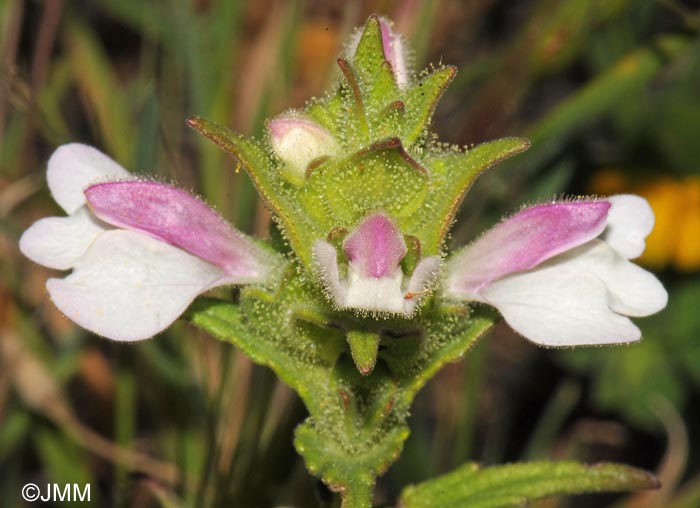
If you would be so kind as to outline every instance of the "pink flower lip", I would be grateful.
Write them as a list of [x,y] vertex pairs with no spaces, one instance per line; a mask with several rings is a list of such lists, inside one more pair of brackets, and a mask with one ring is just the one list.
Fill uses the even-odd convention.
[[478,239],[461,254],[455,257],[451,263],[454,273],[452,289],[455,293],[474,294],[492,282],[509,274],[530,269],[550,258],[565,251],[582,244],[600,235],[606,227],[607,215],[611,205],[608,201],[599,200],[557,202],[532,206],[521,211],[493,227]]
[[403,237],[390,219],[380,212],[365,219],[349,237],[344,241],[344,250],[350,262],[357,265],[365,276],[380,278],[390,276],[406,254],[407,250]]
[[97,217],[114,226],[144,233],[178,247],[220,267],[230,276],[250,281],[260,278],[265,270],[265,252],[235,229],[216,212],[199,199],[176,187],[156,182],[137,180],[101,183],[89,186],[85,191],[89,207]]

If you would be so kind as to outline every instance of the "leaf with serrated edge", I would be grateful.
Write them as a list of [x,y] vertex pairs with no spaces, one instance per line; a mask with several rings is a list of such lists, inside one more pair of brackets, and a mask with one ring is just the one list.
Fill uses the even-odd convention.
[[427,193],[428,185],[428,178],[424,169],[406,153],[398,139],[394,138],[379,142],[345,159],[324,165],[311,172],[308,181],[309,192],[307,197],[317,199],[319,204],[313,207],[318,208],[322,201],[328,207],[326,216],[328,231],[333,226],[354,227],[359,220],[372,211],[381,210],[399,219],[409,215],[419,207]]
[[517,508],[535,500],[560,495],[605,492],[623,492],[659,488],[659,480],[649,473],[629,466],[611,463],[588,465],[575,462],[542,462],[511,464],[480,469],[478,465],[469,463],[446,475],[404,489],[399,506],[405,508]]
[[360,79],[366,82],[373,81],[376,73],[385,60],[380,24],[379,20],[377,16],[370,16],[365,25],[353,57],[352,62],[359,75]]
[[454,66],[445,66],[433,72],[410,88],[405,99],[407,112],[404,127],[404,133],[401,138],[406,147],[410,147],[418,140],[428,127],[438,101],[447,87],[453,80],[457,72]]
[[300,195],[302,191],[295,187],[285,185],[278,168],[272,166],[263,151],[256,144],[225,127],[200,117],[192,117],[187,120],[188,125],[208,138],[230,155],[248,173],[256,188],[278,219],[286,237],[294,250],[307,267],[311,265],[311,247],[315,240],[322,237],[323,232],[304,209],[299,207]]
[[525,150],[530,146],[530,142],[524,138],[509,137],[483,143],[464,152],[440,154],[429,160],[426,166],[430,168],[430,177],[428,194],[420,209],[409,220],[405,227],[419,237],[426,256],[438,253],[442,242],[454,219],[455,214],[464,196],[478,176],[494,165]]

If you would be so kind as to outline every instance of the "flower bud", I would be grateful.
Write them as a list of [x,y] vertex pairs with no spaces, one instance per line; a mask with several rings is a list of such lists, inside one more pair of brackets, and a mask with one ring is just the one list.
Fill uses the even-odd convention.
[[303,179],[309,164],[315,160],[324,157],[331,157],[337,154],[339,150],[339,145],[331,133],[311,120],[302,117],[292,116],[283,116],[271,120],[268,124],[268,129],[270,134],[271,144],[277,156],[285,163],[292,176]]
[[404,43],[401,36],[391,28],[390,22],[385,18],[379,18],[381,32],[385,58],[390,64],[392,68],[396,82],[400,88],[404,88],[408,83],[408,58]]

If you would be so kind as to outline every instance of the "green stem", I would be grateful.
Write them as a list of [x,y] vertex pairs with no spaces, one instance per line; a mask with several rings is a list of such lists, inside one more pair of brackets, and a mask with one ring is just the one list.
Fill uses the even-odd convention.
[[342,501],[341,508],[371,508],[372,506],[373,488],[374,484],[362,484],[354,483],[356,484],[349,485],[342,494]]

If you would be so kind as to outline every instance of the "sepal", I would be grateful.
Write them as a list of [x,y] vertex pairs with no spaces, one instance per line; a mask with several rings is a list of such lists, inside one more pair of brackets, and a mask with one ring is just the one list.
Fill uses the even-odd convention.
[[401,128],[401,138],[406,147],[410,147],[423,138],[429,127],[438,102],[449,85],[454,79],[457,73],[456,66],[445,66],[437,69],[407,90],[404,99],[406,110],[405,120]]
[[274,211],[284,217],[288,208],[279,189],[281,182],[280,176],[271,165],[267,156],[260,146],[248,139],[214,122],[198,116],[194,116],[187,119],[187,124],[192,128],[212,141],[233,158],[239,168],[243,168],[249,175],[260,194]]

